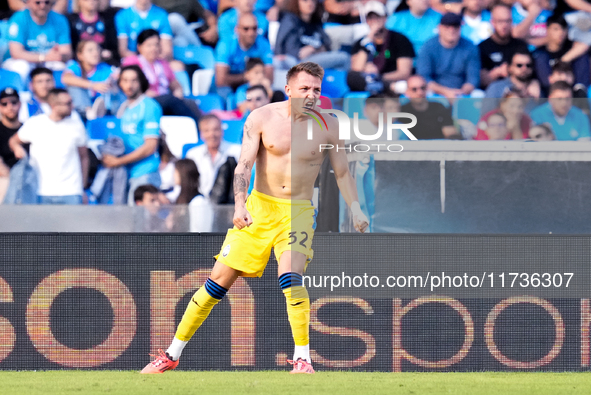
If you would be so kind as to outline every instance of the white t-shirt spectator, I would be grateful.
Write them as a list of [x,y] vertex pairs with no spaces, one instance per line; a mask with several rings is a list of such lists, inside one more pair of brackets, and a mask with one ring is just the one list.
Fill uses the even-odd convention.
[[226,162],[229,156],[233,156],[236,160],[238,162],[240,156],[241,148],[241,144],[234,144],[222,141],[218,150],[216,157],[212,158],[208,150],[206,145],[202,145],[189,150],[186,155],[186,159],[191,159],[195,162],[199,172],[199,192],[205,196],[208,197],[212,189],[220,167]]
[[46,113],[31,118],[25,122],[18,132],[19,139],[25,143],[31,143],[30,150],[30,158],[32,166],[36,169],[39,184],[38,195],[43,196],[59,196],[82,195],[83,191],[81,166],[78,148],[86,145],[87,138],[83,123],[78,118],[68,117],[61,121],[53,122]]

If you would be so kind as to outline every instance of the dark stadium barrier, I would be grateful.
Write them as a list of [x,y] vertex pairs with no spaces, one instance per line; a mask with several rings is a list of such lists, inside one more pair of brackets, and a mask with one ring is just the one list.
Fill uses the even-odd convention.
[[[322,273],[315,268],[342,266],[343,270],[369,265],[370,261],[347,261],[338,249],[362,244],[367,248],[389,252],[396,247],[398,258],[387,270],[421,263],[413,261],[415,254],[439,256],[441,267],[453,267],[474,259],[484,261],[472,263],[478,267],[488,258],[489,270],[495,270],[496,251],[487,247],[494,245],[506,256],[532,261],[530,275],[547,256],[555,260],[556,273],[574,269],[582,297],[566,293],[564,297],[531,296],[527,291],[507,297],[477,297],[467,291],[464,298],[424,290],[422,297],[381,297],[370,289],[346,296],[347,291],[312,290],[311,348],[316,370],[347,369],[365,371],[437,371],[514,370],[589,371],[591,305],[588,295],[591,236],[549,236],[371,235],[365,236],[317,234],[314,241],[316,255],[308,273]],[[223,239],[220,234],[0,234],[0,369],[140,369],[150,360],[149,353],[167,347],[191,294],[206,278]],[[179,369],[194,370],[234,370],[287,369],[285,361],[293,348],[282,294],[276,280],[276,264],[272,259],[262,279],[239,279],[184,351]],[[556,253],[534,249],[532,245],[549,245]],[[466,255],[466,251],[475,251],[474,257]]]

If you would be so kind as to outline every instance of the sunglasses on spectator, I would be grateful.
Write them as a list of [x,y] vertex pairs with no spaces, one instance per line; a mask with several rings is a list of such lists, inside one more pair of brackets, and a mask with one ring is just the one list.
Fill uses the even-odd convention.
[[51,1],[49,0],[45,0],[47,1],[35,1],[35,4],[38,5],[50,5],[51,3]]
[[263,97],[257,97],[253,98],[247,98],[246,100],[247,102],[256,101],[262,101],[263,99]]
[[543,137],[544,137],[544,133],[539,133],[537,134],[533,136],[532,135],[532,139],[539,139]]
[[9,105],[10,104],[14,106],[18,104],[18,100],[12,100],[8,101],[0,102],[0,106],[5,107]]
[[242,26],[241,29],[246,32],[250,30],[255,31],[259,30],[258,29],[258,26]]
[[514,65],[518,68],[524,68],[522,67],[528,68],[532,68],[532,64],[530,63],[522,64],[524,63],[517,63]]
[[422,91],[426,91],[427,90],[427,86],[426,85],[423,85],[418,87],[413,87],[409,89],[413,92],[416,92],[420,90]]

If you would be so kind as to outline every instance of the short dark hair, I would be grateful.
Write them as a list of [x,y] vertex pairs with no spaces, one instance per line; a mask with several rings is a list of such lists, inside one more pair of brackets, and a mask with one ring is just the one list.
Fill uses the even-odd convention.
[[531,54],[528,50],[524,49],[521,49],[516,51],[511,54],[510,63],[511,65],[513,62],[513,60],[515,56],[519,55],[528,56],[533,66],[533,58]]
[[69,94],[69,93],[66,89],[62,88],[54,88],[50,90],[48,94],[48,97],[57,96],[57,95],[65,93],[65,94]]
[[137,41],[137,45],[138,47],[143,44],[146,40],[152,37],[156,37],[160,38],[159,32],[153,29],[146,29],[142,31],[138,34]]
[[259,90],[259,89],[263,91],[265,95],[268,95],[268,93],[266,89],[263,85],[259,84],[255,85],[254,85],[247,88],[246,93],[253,92],[251,91]]
[[252,57],[254,58],[250,58],[246,61],[245,68],[245,72],[247,72],[259,65],[264,67],[264,63],[260,58],[256,57]]
[[49,69],[45,67],[36,67],[30,72],[29,76],[31,81],[37,76],[39,75],[46,74],[51,75],[53,78],[53,72]]
[[552,24],[559,24],[563,29],[567,29],[568,25],[565,19],[562,15],[558,14],[554,14],[547,18],[546,24],[548,27]]
[[142,93],[145,93],[149,88],[149,82],[147,78],[141,68],[137,65],[127,65],[129,66],[124,66],[121,70],[119,75],[118,84],[120,87],[121,78],[124,73],[125,72],[131,70],[131,71],[135,71],[137,75],[140,82],[140,85]]
[[563,81],[557,81],[550,85],[549,91],[548,95],[550,95],[555,91],[568,91],[572,93],[572,88],[567,82]]
[[290,68],[287,73],[286,77],[286,81],[289,85],[290,80],[301,72],[304,72],[310,75],[318,78],[322,80],[324,75],[324,70],[321,66],[316,63],[312,62],[304,62],[296,65]]
[[208,113],[203,115],[199,118],[199,124],[201,124],[203,122],[211,120],[215,120],[219,123],[221,124],[221,119],[216,115],[212,113]]
[[561,61],[557,61],[552,67],[552,73],[556,72],[563,73],[567,73],[574,74],[571,64],[567,62]]
[[145,184],[140,186],[136,188],[133,194],[134,198],[134,202],[136,203],[143,200],[145,192],[146,193],[157,194],[161,191],[158,188],[153,185],[149,184]]
[[385,96],[381,93],[374,93],[367,97],[364,104],[365,105],[375,104],[382,105],[385,100]]

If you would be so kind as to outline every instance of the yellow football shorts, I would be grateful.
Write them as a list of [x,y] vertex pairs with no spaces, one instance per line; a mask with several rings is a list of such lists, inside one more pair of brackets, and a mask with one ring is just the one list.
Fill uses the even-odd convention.
[[312,242],[315,226],[316,210],[310,200],[300,200],[282,199],[266,195],[257,191],[253,190],[246,203],[246,207],[253,220],[251,225],[240,230],[235,227],[228,231],[220,252],[215,258],[225,265],[242,272],[243,277],[261,277],[270,257],[272,247],[278,262],[284,251],[296,251],[304,254],[307,258],[306,267],[313,257]]

